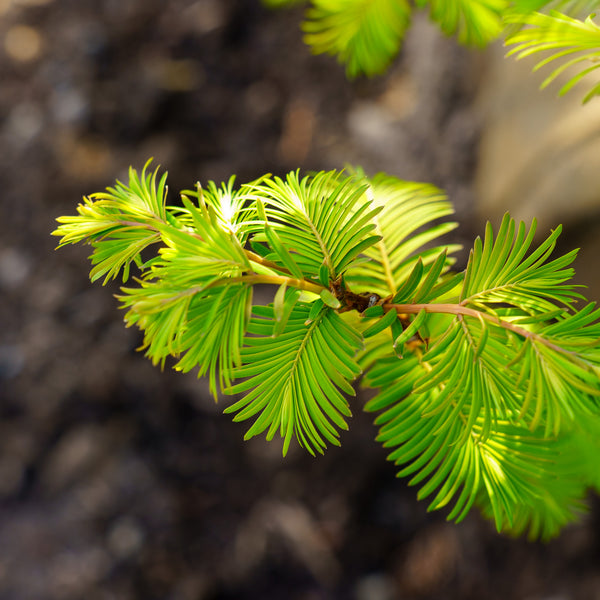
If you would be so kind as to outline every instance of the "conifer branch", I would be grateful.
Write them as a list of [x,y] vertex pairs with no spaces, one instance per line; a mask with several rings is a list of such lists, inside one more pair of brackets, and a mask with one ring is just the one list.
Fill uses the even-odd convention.
[[533,340],[543,344],[552,350],[573,356],[577,356],[577,353],[565,349],[551,342],[541,335],[502,319],[496,315],[464,306],[464,302],[453,304],[436,303],[428,304],[404,304],[382,303],[383,311],[395,310],[399,315],[410,314],[417,314],[423,311],[430,314],[449,314],[464,317],[470,317],[480,321],[484,320],[505,330],[513,332],[523,338]]
[[[434,496],[430,506],[436,510],[454,502],[448,518],[461,520],[475,503],[502,529],[548,538],[576,516],[588,485],[600,486],[597,475],[600,440],[600,311],[590,302],[578,311],[574,304],[583,297],[570,282],[575,251],[552,259],[560,227],[533,249],[535,223],[529,230],[506,215],[496,233],[488,223],[483,240],[476,239],[464,273],[452,273],[454,245],[439,241],[457,224],[441,221],[453,212],[443,193],[434,187],[380,175],[373,178],[330,171],[301,178],[296,171],[283,179],[268,176],[234,190],[234,180],[183,194],[183,208],[167,207],[165,178],[145,172],[130,171],[130,181],[85,199],[76,216],[59,217],[60,246],[85,241],[93,246],[91,278],[121,276],[128,281],[131,262],[142,271],[118,296],[127,323],[144,331],[143,349],[155,365],[172,356],[177,370],[208,376],[210,393],[238,396],[226,410],[237,421],[253,419],[245,438],[264,433],[269,440],[279,433],[285,454],[293,440],[313,454],[322,453],[328,444],[338,445],[351,413],[347,398],[355,394],[353,383],[362,374],[362,384],[379,389],[365,409],[378,412],[379,440],[392,451],[388,457],[402,467],[398,474],[421,486],[419,497]],[[270,285],[277,289],[269,306],[252,305],[255,285]],[[142,261],[141,252],[161,244],[154,257]]]

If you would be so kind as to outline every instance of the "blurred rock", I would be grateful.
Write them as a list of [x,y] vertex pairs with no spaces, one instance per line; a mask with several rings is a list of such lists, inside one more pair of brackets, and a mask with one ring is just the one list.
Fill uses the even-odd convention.
[[35,103],[25,101],[13,107],[8,116],[5,126],[5,130],[9,139],[13,140],[17,146],[25,145],[31,141],[35,140],[42,130],[44,123],[44,116],[39,105]]
[[538,88],[551,69],[531,73],[536,57],[518,62],[511,57],[504,58],[505,49],[497,45],[489,53],[489,63],[482,86],[479,107],[483,125],[476,179],[478,203],[477,210],[481,218],[499,220],[504,212],[509,211],[516,218],[529,222],[535,217],[544,231],[561,223],[572,224],[600,212],[600,101],[596,97],[584,106],[580,103],[591,82],[585,79],[565,96],[558,98],[557,93],[566,75],[543,91]]
[[122,516],[112,525],[108,533],[107,546],[118,559],[127,559],[132,557],[140,551],[144,542],[145,534],[139,523],[133,518],[126,516]]
[[0,288],[9,289],[14,289],[24,282],[27,278],[31,269],[31,262],[24,253],[15,248],[7,248],[0,251]]
[[363,578],[357,582],[355,592],[355,600],[394,600],[397,596],[397,592],[392,579],[385,575],[381,574],[374,574]]

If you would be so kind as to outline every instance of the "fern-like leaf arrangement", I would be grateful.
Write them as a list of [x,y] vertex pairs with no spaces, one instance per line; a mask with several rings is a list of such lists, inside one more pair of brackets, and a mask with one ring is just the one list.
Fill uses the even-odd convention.
[[[559,95],[565,94],[582,79],[596,71],[600,64],[600,29],[594,21],[594,13],[600,6],[600,0],[413,0],[310,0],[302,26],[305,41],[314,53],[334,55],[344,64],[348,78],[377,75],[386,71],[399,51],[416,9],[427,10],[431,19],[446,35],[455,36],[462,45],[481,48],[502,37],[512,47],[508,54],[519,59],[541,52],[541,57],[534,69],[541,69],[552,63],[556,67],[542,84],[544,88],[566,71],[572,73],[560,89]],[[266,5],[273,8],[300,4],[303,0],[262,0]],[[584,98],[584,103],[600,93],[600,84],[595,83]]]
[[[145,167],[140,174],[131,168],[128,180],[83,200],[74,216],[59,217],[60,246],[85,241],[93,246],[91,280],[121,277],[125,285],[118,296],[127,322],[143,331],[145,353],[156,365],[171,361],[176,369],[208,377],[212,394],[234,396],[226,411],[237,421],[252,420],[246,436],[282,437],[284,455],[294,440],[312,454],[322,453],[328,444],[339,445],[340,431],[347,429],[356,383],[379,390],[365,408],[378,414],[379,438],[410,485],[419,485],[419,498],[430,497],[430,509],[447,508],[449,519],[462,520],[474,504],[501,530],[548,539],[582,511],[587,488],[600,486],[600,313],[571,282],[575,252],[555,256],[558,228],[538,245],[534,245],[535,223],[529,229],[506,216],[495,232],[489,224],[482,239],[476,240],[464,272],[452,272],[454,247],[442,239],[456,224],[447,220],[453,210],[442,192],[431,185],[408,182],[381,174],[369,179],[363,173],[322,172],[302,177],[294,171],[282,179],[268,175],[236,188],[234,180],[183,191],[179,205],[167,205],[166,178]],[[253,301],[256,285],[272,287],[272,301],[265,305]]]
[[[539,54],[543,57],[536,63],[534,70],[538,70],[550,65],[557,65],[543,82],[541,87],[544,88],[564,73],[568,74],[570,70],[575,70],[559,90],[559,95],[564,95],[585,77],[596,72],[600,65],[600,28],[593,20],[594,15],[590,15],[584,20],[573,18],[552,10],[549,14],[536,13],[507,15],[506,20],[507,24],[517,24],[521,28],[507,37],[506,43],[513,46],[508,54],[520,59]],[[600,93],[600,83],[595,83],[583,98],[584,104]]]

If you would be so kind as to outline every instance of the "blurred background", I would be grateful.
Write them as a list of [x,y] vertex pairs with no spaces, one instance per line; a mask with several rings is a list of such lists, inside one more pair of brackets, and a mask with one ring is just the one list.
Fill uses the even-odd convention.
[[151,157],[168,169],[171,193],[211,179],[220,181],[235,173],[242,182],[268,172],[362,165],[368,173],[383,171],[408,179],[434,182],[448,191],[462,223],[456,238],[468,246],[487,218],[497,223],[505,209],[526,220],[537,215],[543,233],[560,222],[565,223],[564,248],[583,247],[576,268],[592,299],[600,297],[596,274],[599,244],[600,99],[582,108],[577,90],[557,101],[554,90],[539,92],[530,67],[504,59],[502,47],[471,53],[442,36],[422,15],[417,16],[398,60],[384,78],[348,82],[333,58],[311,56],[298,31],[302,10],[269,12],[256,0],[0,0],[0,600],[222,600],[226,599],[355,600],[596,600],[600,599],[600,508],[596,497],[590,513],[548,545],[504,538],[474,512],[460,525],[446,524],[443,514],[431,514],[385,459],[386,453],[376,442],[372,417],[362,412],[363,396],[353,401],[354,418],[339,447],[315,459],[295,448],[282,460],[279,442],[241,441],[247,425],[233,423],[209,397],[203,380],[154,368],[136,349],[141,339],[137,331],[125,328],[114,297],[119,285],[89,285],[88,247],[54,250],[57,240],[50,237],[57,215],[72,214],[82,195],[101,190]]

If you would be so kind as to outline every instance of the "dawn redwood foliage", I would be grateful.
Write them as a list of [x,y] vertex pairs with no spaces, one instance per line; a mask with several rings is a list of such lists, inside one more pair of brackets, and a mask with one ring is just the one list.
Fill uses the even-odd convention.
[[[560,227],[535,244],[535,221],[529,228],[506,215],[495,231],[489,223],[482,238],[476,238],[465,271],[453,271],[456,246],[445,239],[457,224],[448,220],[453,211],[443,192],[432,185],[405,181],[382,173],[369,178],[360,169],[263,177],[245,184],[209,182],[181,192],[181,203],[168,204],[166,174],[149,170],[149,161],[140,173],[130,168],[129,179],[83,199],[74,216],[58,217],[60,245],[83,242],[93,246],[91,280],[123,278],[120,300],[126,323],[144,331],[143,349],[154,364],[164,365],[169,356],[176,369],[208,377],[212,395],[233,397],[226,409],[238,421],[251,421],[246,435],[282,436],[284,455],[294,440],[312,454],[322,453],[329,444],[339,445],[340,430],[347,430],[352,408],[377,413],[378,439],[390,452],[389,457],[432,509],[446,508],[448,518],[459,522],[476,505],[500,530],[547,540],[584,510],[588,489],[600,490],[600,312],[572,282],[575,251],[556,257],[555,247]],[[589,12],[600,2],[576,0],[310,0],[303,27],[312,50],[338,55],[350,76],[383,72],[399,48],[414,9],[425,8],[446,34],[456,34],[461,43],[481,46],[503,34],[517,57],[546,52],[536,68],[559,64],[543,84],[548,84],[572,66],[576,69],[558,93],[564,93],[600,66],[600,29]],[[363,408],[351,400],[357,384],[378,391]],[[272,286],[272,301],[266,305],[254,303],[255,285]],[[297,0],[262,0],[273,7],[304,2]],[[600,84],[595,84],[583,101],[600,93]],[[138,276],[129,275],[133,262]]]

